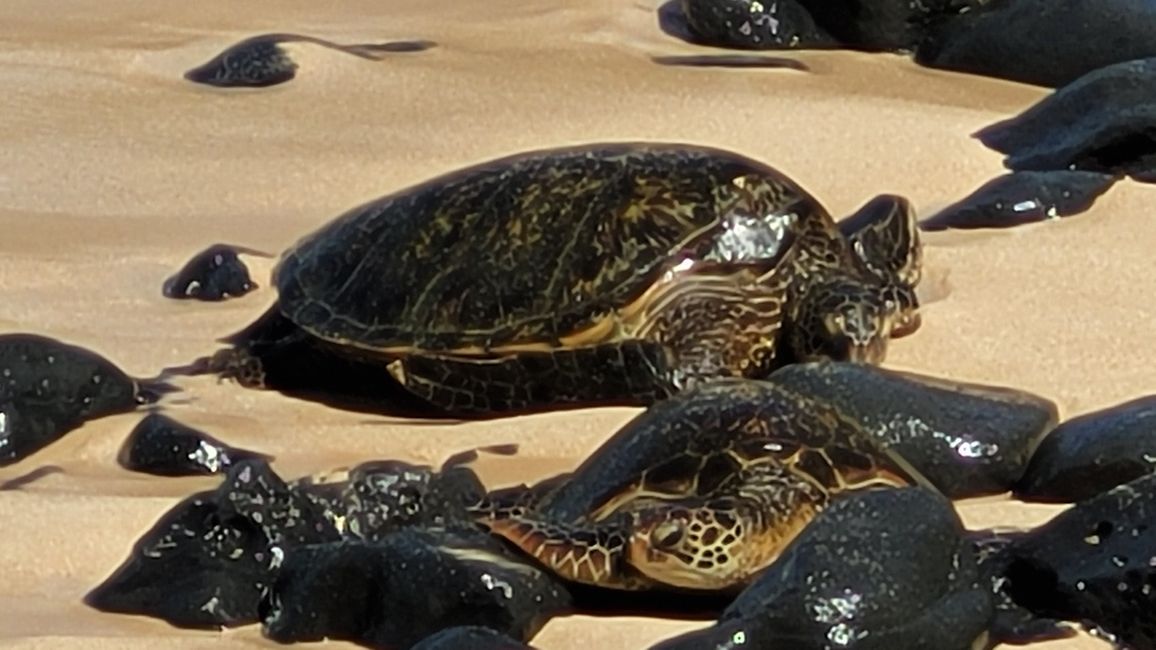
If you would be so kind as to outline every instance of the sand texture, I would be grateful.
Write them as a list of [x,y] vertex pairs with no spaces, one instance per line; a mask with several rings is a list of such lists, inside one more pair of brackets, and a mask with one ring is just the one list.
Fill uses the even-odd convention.
[[[214,304],[163,299],[160,284],[195,252],[223,241],[277,253],[347,208],[452,169],[518,151],[600,140],[670,140],[722,146],[766,161],[793,177],[838,215],[846,215],[878,193],[902,193],[927,216],[1002,172],[1000,157],[968,134],[1031,105],[1047,91],[1014,83],[922,69],[899,56],[825,52],[791,53],[811,71],[666,67],[653,64],[649,56],[707,52],[661,31],[654,3],[611,0],[385,0],[161,3],[4,0],[0,8],[0,272],[0,331],[34,331],[92,348],[142,377],[214,350],[215,340],[246,325],[273,301],[268,278],[272,260],[249,262],[260,290],[237,300]],[[1124,180],[1079,217],[1010,230],[927,234],[923,326],[917,334],[894,342],[886,365],[967,380],[1015,386],[1053,398],[1066,418],[1156,390],[1156,370],[1146,357],[1155,316],[1151,274],[1153,188]],[[0,495],[0,646],[19,648],[273,648],[256,626],[216,633],[179,631],[152,619],[97,613],[81,604],[82,595],[117,568],[135,539],[180,497],[216,484],[218,479],[164,479],[125,472],[115,464],[116,451],[140,414],[97,419],[23,462],[0,470],[0,482],[52,464],[64,470]],[[435,463],[452,453],[486,444],[518,443],[517,456],[483,458],[478,471],[491,486],[531,480],[568,469],[637,411],[621,407],[467,423],[424,424],[342,411],[199,377],[181,381],[185,392],[166,399],[168,414],[238,446],[274,454],[276,471],[285,478],[380,457]],[[266,32],[296,32],[347,43],[429,38],[438,48],[373,61],[306,44],[296,49],[301,68],[291,83],[261,90],[222,91],[186,82],[181,74],[243,38]],[[543,650],[641,647],[704,622],[571,617],[553,620],[533,642]],[[1058,510],[990,499],[959,506],[969,526],[1043,522]],[[1095,648],[1107,645],[1083,636],[1039,648]]]

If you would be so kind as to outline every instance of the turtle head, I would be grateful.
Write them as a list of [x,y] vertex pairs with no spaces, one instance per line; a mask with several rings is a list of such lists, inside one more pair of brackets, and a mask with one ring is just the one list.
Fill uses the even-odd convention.
[[734,586],[743,576],[745,563],[742,554],[743,524],[739,519],[724,511],[668,506],[661,506],[641,514],[635,524],[629,542],[628,561],[637,570],[652,580],[665,584],[690,589],[723,589]]
[[792,356],[802,362],[825,359],[873,364],[883,363],[899,313],[897,303],[871,283],[848,277],[834,279],[814,286],[800,298],[794,312],[788,335]]

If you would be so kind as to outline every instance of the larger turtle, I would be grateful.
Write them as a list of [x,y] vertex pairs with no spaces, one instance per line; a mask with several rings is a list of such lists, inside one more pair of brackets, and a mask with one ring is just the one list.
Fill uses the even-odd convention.
[[930,484],[900,456],[879,445],[853,421],[829,405],[769,382],[726,378],[684,391],[638,415],[592,454],[574,472],[531,489],[496,492],[474,509],[478,522],[568,580],[615,589],[637,590],[661,587],[682,590],[733,591],[742,587],[769,565],[830,501],[849,491]]
[[[767,165],[732,152],[695,145],[663,143],[602,143],[530,152],[469,167],[353,209],[303,239],[284,254],[272,278],[280,299],[258,324],[226,340],[234,346],[200,365],[253,386],[277,387],[263,360],[292,338],[358,369],[334,374],[390,377],[424,402],[449,413],[506,412],[562,403],[650,403],[702,382],[730,376],[761,377],[776,366],[785,318],[793,323],[792,356],[877,360],[900,307],[886,295],[896,285],[893,270],[917,258],[918,236],[906,232],[902,211],[883,211],[845,236],[823,206],[793,181]],[[304,358],[300,374],[322,382]],[[898,249],[898,261],[877,259]]]

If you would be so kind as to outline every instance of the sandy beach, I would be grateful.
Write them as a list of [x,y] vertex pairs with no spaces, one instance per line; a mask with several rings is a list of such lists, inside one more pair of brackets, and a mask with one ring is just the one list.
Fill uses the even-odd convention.
[[[663,33],[653,0],[490,0],[483,5],[436,0],[351,0],[338,5],[297,0],[240,4],[214,0],[187,4],[6,0],[0,8],[0,124],[0,330],[37,332],[97,350],[134,375],[147,376],[214,350],[216,339],[245,326],[274,300],[268,279],[273,260],[247,260],[260,289],[244,298],[214,304],[164,299],[160,284],[193,254],[220,241],[278,253],[312,229],[356,205],[446,171],[518,151],[600,140],[675,140],[728,148],[767,162],[790,176],[841,217],[881,192],[905,195],[927,216],[1003,172],[999,156],[969,136],[977,129],[1018,112],[1047,94],[1042,88],[920,68],[901,56],[833,52],[789,53],[810,70],[678,68],[655,65],[650,56],[708,52]],[[1156,369],[1145,357],[1153,322],[1150,209],[1156,189],[1122,180],[1082,216],[1010,230],[926,234],[923,327],[890,347],[887,366],[1029,390],[1057,401],[1064,419],[1156,391]],[[82,596],[119,566],[137,537],[181,497],[216,484],[219,479],[166,479],[127,472],[116,465],[116,452],[141,413],[95,420],[21,463],[0,469],[0,483],[52,464],[63,469],[0,496],[0,646],[17,648],[274,647],[255,626],[215,633],[180,631],[156,620],[95,612],[81,604]],[[273,454],[277,473],[288,478],[381,457],[429,463],[480,445],[517,443],[514,457],[483,456],[476,469],[491,487],[532,480],[570,469],[637,410],[614,408],[525,416],[469,424],[412,422],[343,411],[199,377],[180,381],[184,392],[165,398],[166,413],[238,446]],[[243,38],[266,32],[295,32],[349,44],[428,38],[437,48],[370,61],[305,43],[292,49],[301,66],[295,81],[262,90],[221,91],[190,83],[181,74]],[[553,620],[532,643],[543,650],[637,648],[706,623],[633,618],[597,619],[575,616]],[[994,498],[959,505],[968,526],[1035,525],[1060,510]],[[1031,647],[1089,649],[1108,645],[1085,636]]]

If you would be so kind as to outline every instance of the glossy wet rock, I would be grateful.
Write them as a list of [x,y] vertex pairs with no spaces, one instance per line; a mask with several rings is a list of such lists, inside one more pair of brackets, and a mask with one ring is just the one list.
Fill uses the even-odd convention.
[[1067,420],[1045,436],[1035,451],[1025,474],[1014,490],[1015,496],[1026,501],[1069,503],[1091,498],[1116,486],[1156,472],[1156,396],[1147,396]]
[[231,447],[206,433],[188,426],[163,414],[154,412],[147,415],[137,424],[127,437],[118,454],[118,463],[127,470],[163,476],[190,476],[222,473],[237,462],[256,459],[271,460],[269,456],[252,451]]
[[1130,176],[1137,180],[1154,181],[1156,172],[1156,58],[1116,64],[1093,71],[1058,90],[1016,116],[993,124],[974,134],[984,145],[1006,155],[1004,163],[1007,168],[1018,171],[1075,169]]
[[288,488],[264,462],[250,461],[233,466],[217,490],[195,494],[170,509],[134,546],[129,558],[107,579],[86,596],[85,603],[101,611],[157,617],[179,627],[202,628],[229,627],[258,622],[258,607],[263,591],[272,583],[286,550],[302,544],[336,541],[341,536],[316,505]]
[[551,576],[509,554],[498,542],[482,532],[457,533],[404,530],[372,542],[354,541],[298,547],[289,551],[274,586],[262,601],[263,633],[280,643],[342,639],[374,647],[407,648],[441,629],[457,626],[486,626],[520,641],[529,641],[550,617],[570,607],[570,596]]
[[798,0],[812,15],[816,23],[840,42],[853,48],[871,51],[912,51],[925,37],[931,24],[983,4],[986,0],[923,0],[919,2],[908,0]]
[[714,626],[657,644],[652,650],[687,650],[705,648],[823,650],[833,647],[860,649],[933,648],[941,650],[970,650],[974,641],[986,634],[994,613],[991,591],[983,582],[974,551],[950,502],[926,488],[901,488],[856,493],[834,503],[811,523],[768,570],[727,608]]
[[1018,603],[1040,615],[1078,622],[1115,636],[1123,646],[1138,648],[1156,647],[1156,619],[1151,615],[1156,609],[1156,476],[1148,475],[1077,504],[1015,542],[1010,549],[1015,558],[1008,570],[1008,591]]
[[366,462],[352,468],[345,479],[338,482],[313,484],[306,480],[296,482],[294,488],[324,503],[346,537],[374,541],[398,531],[411,528],[475,530],[475,525],[466,508],[480,501],[486,490],[472,469],[461,466],[452,466],[436,471],[429,467],[392,460]]
[[861,422],[866,430],[894,449],[951,499],[1004,493],[1024,474],[1031,452],[1038,440],[1056,425],[1059,411],[1052,401],[1010,388],[947,381],[935,377],[852,363],[818,362],[786,366],[771,375],[770,380],[835,405],[840,411]]
[[476,626],[460,626],[447,629],[430,636],[413,646],[411,650],[533,650],[532,646],[527,645],[489,628]]
[[436,45],[429,41],[401,41],[377,44],[355,45],[344,46],[317,38],[298,34],[263,34],[246,39],[228,48],[207,62],[186,72],[184,78],[195,83],[224,88],[248,87],[261,88],[285,83],[295,78],[299,65],[284,47],[284,43],[300,43],[329,48],[367,59],[376,60],[391,52],[416,52],[425,50]]
[[89,420],[134,410],[141,405],[156,402],[162,394],[173,391],[174,387],[161,382],[139,380],[128,375],[111,361],[93,351],[44,336],[20,333],[0,335],[0,466],[17,462],[50,444]]
[[1117,179],[1114,175],[1085,171],[1054,170],[1050,171],[1022,171],[1000,176],[986,183],[964,198],[919,223],[922,230],[930,231],[953,229],[1004,228],[1075,215],[1088,210],[1098,198],[1115,184]]
[[1012,2],[989,2],[986,10],[967,12],[939,26],[918,49],[916,61],[925,65],[1050,87],[1060,87],[1096,69],[1124,61],[1156,56],[1156,5],[1146,0],[1016,0]]
[[247,267],[239,257],[240,253],[267,255],[250,250],[222,244],[216,244],[199,253],[189,260],[179,271],[164,282],[162,292],[165,297],[176,299],[192,299],[204,301],[219,301],[242,296],[256,289],[258,285],[251,278]]
[[833,39],[816,26],[809,13],[795,0],[778,0],[771,2],[756,0],[679,0],[680,8],[688,31],[694,41],[702,44],[725,48],[758,50],[831,47],[837,45]]

